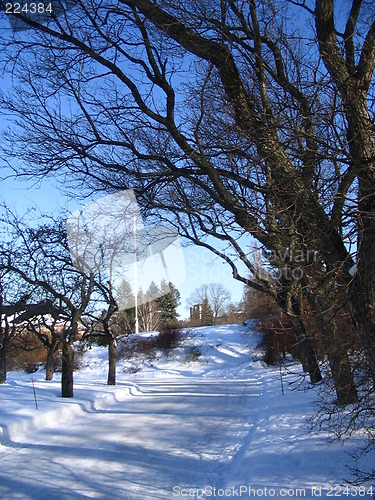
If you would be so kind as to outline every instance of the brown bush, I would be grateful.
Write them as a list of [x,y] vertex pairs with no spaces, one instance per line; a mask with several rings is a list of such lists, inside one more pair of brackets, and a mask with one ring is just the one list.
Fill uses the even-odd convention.
[[169,325],[164,325],[160,330],[158,335],[154,339],[154,345],[156,349],[163,350],[169,350],[177,347],[180,342],[182,338],[182,333],[181,329],[177,326]]
[[120,337],[118,341],[117,354],[117,360],[126,359],[131,359],[133,356],[142,355],[146,356],[149,359],[153,358],[155,354],[155,350],[154,341],[152,337],[140,337],[137,335],[131,334],[133,335],[127,335]]
[[42,365],[46,362],[46,352],[40,340],[36,336],[29,332],[24,334],[20,334],[13,338],[8,352],[7,361],[7,366],[8,370],[24,370],[31,374],[33,369]]
[[168,351],[178,346],[183,337],[182,330],[179,325],[164,325],[156,336],[142,337],[135,335],[125,336],[119,339],[117,351],[117,359],[131,359],[133,356],[142,355],[150,359],[154,358],[157,350]]
[[298,351],[294,334],[288,319],[284,314],[278,314],[265,319],[259,323],[258,328],[262,336],[262,346],[264,350],[264,360],[267,365],[274,365],[281,357],[285,358],[287,353],[291,354],[296,359],[298,359]]

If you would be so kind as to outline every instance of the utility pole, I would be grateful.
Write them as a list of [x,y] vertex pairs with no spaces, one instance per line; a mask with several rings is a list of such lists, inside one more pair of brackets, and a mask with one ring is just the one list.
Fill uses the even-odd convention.
[[136,212],[134,209],[134,217],[133,221],[134,227],[134,286],[135,308],[135,333],[138,334],[139,332],[138,305],[138,295],[137,274],[137,248],[136,227]]

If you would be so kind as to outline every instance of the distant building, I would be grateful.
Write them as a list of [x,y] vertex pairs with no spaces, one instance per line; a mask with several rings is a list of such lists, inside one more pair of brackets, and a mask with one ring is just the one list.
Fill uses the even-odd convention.
[[190,320],[194,319],[198,319],[201,320],[202,318],[202,313],[203,305],[201,304],[197,304],[190,307]]

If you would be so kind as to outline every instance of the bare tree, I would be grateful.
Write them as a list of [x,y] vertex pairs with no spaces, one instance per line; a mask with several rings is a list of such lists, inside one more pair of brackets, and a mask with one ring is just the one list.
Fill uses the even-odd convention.
[[3,258],[1,256],[0,277],[0,364],[0,384],[5,383],[7,378],[7,359],[10,347],[16,336],[21,331],[17,323],[17,317],[25,310],[28,297],[28,294],[18,286],[19,282],[14,274],[10,272],[8,268],[4,264]]
[[[372,124],[366,103],[373,97],[374,45],[373,7],[355,0],[345,18],[346,32],[340,36],[334,24],[333,0],[319,0],[316,10],[301,7],[296,0],[283,8],[268,8],[251,0],[240,5],[230,0],[218,4],[139,0],[122,0],[114,7],[111,2],[101,2],[96,5],[78,1],[74,8],[59,17],[53,16],[47,26],[18,14],[30,28],[26,36],[5,40],[2,56],[20,85],[2,99],[3,106],[19,120],[20,127],[8,135],[7,162],[12,155],[18,172],[34,176],[67,172],[72,187],[91,179],[90,188],[110,190],[133,186],[147,218],[169,221],[185,238],[214,252],[231,266],[234,278],[278,298],[281,293],[253,267],[243,240],[251,233],[267,250],[292,260],[296,250],[306,256],[315,251],[325,274],[336,283],[356,323],[372,374],[375,378],[375,359],[373,303],[373,278],[365,270],[372,261],[374,148]],[[304,21],[302,34],[294,18],[300,14],[316,22],[319,44]],[[320,281],[306,274],[309,284],[318,289]],[[17,164],[18,158],[28,166],[23,172]],[[242,262],[247,272],[241,272],[237,262]],[[307,257],[304,269],[312,265]]]
[[371,368],[374,374],[375,362],[375,310],[374,306],[375,294],[375,163],[375,148],[374,117],[369,108],[374,95],[372,89],[375,64],[375,16],[374,5],[370,6],[362,1],[353,1],[348,12],[344,33],[340,32],[335,25],[333,0],[316,0],[315,20],[321,56],[340,94],[347,124],[347,140],[350,154],[348,174],[349,178],[355,177],[358,183],[357,217],[358,235],[358,245],[355,276],[350,285],[349,292],[355,317],[361,337],[367,350]]
[[152,331],[157,329],[160,325],[160,321],[161,319],[159,307],[157,300],[160,295],[160,291],[156,284],[152,282],[145,294],[142,290],[139,292],[138,309],[139,323],[140,331]]
[[188,305],[192,306],[196,304],[202,304],[206,298],[212,310],[214,317],[214,321],[215,323],[219,316],[224,314],[226,307],[229,303],[231,298],[231,293],[222,284],[218,283],[211,283],[202,285],[193,292],[188,299]]
[[[69,322],[69,318],[64,310],[60,301],[54,301],[53,297],[42,300],[36,303],[30,303],[26,304],[24,310],[16,317],[15,324],[17,328],[22,328],[28,332],[33,334],[40,341],[47,352],[45,368],[46,372],[46,380],[53,380],[55,357],[56,352],[61,346],[64,328],[66,330],[66,322]],[[42,295],[45,290],[41,290],[42,294],[38,293],[38,288],[35,295]]]
[[318,362],[317,356],[309,329],[303,317],[301,303],[301,278],[305,273],[305,269],[301,269],[309,266],[304,252],[298,257],[298,263],[293,263],[289,251],[275,252],[262,251],[255,244],[251,251],[251,260],[253,268],[256,272],[255,277],[259,277],[259,289],[245,286],[243,305],[252,318],[264,319],[279,316],[281,312],[288,318],[292,329],[301,362],[304,372],[309,374],[311,383],[315,384],[321,381],[322,377]]
[[62,397],[73,397],[74,341],[78,339],[81,325],[80,320],[88,305],[92,291],[93,281],[93,274],[86,275],[73,267],[68,246],[64,219],[50,221],[49,223],[41,224],[36,228],[27,225],[12,214],[8,219],[9,223],[8,232],[11,237],[9,250],[3,253],[3,258],[6,269],[16,275],[25,283],[35,288],[41,288],[51,296],[59,305],[59,311],[68,319],[65,323],[62,334]]
[[99,274],[94,280],[93,290],[90,301],[96,304],[89,313],[86,309],[83,321],[87,318],[85,338],[89,338],[90,336],[97,337],[104,337],[108,346],[108,372],[107,385],[116,385],[117,338],[119,334],[118,329],[114,326],[116,322],[115,318],[118,311],[118,303],[113,291],[112,283]]

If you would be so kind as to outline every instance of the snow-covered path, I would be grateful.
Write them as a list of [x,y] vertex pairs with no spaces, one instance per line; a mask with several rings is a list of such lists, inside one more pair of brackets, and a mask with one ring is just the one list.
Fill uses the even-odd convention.
[[17,438],[1,449],[0,497],[4,499],[11,498],[56,499],[77,498],[156,499],[172,498],[183,492],[183,488],[203,487],[210,486],[223,489],[227,481],[228,472],[241,454],[241,448],[251,432],[251,414],[255,415],[262,384],[256,380],[164,380],[139,381],[116,393],[117,402],[102,409],[93,409],[71,420],[60,422],[34,433]]
[[[375,453],[364,454],[357,464],[349,453],[362,450],[365,441],[360,431],[345,441],[328,442],[326,433],[309,434],[309,421],[317,406],[313,403],[319,396],[319,387],[313,388],[302,376],[301,367],[290,359],[284,367],[265,367],[256,348],[260,338],[253,325],[221,325],[196,329],[186,337],[183,345],[166,354],[159,352],[151,359],[144,355],[118,360],[118,385],[106,386],[107,350],[97,346],[86,351],[82,366],[75,374],[75,398],[61,399],[59,373],[52,382],[46,382],[43,369],[31,375],[20,372],[9,373],[8,382],[0,386],[0,500],[78,499],[127,500],[277,497],[321,498],[346,497],[375,498],[375,483],[362,487],[348,486],[345,480],[352,478],[348,466],[359,465],[362,470],[373,470]],[[34,382],[39,406],[36,410],[33,394]],[[281,373],[285,390],[281,392]]]

